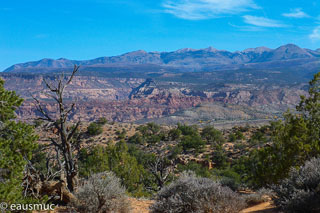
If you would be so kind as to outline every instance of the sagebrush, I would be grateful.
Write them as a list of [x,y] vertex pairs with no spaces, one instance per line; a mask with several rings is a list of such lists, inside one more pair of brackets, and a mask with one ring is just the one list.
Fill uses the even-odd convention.
[[120,183],[120,179],[115,176],[112,172],[104,172],[95,174],[85,181],[80,186],[75,194],[77,201],[72,205],[76,208],[77,212],[85,213],[89,212],[96,213],[119,212],[124,213],[129,211],[129,203],[125,194],[125,190]]
[[154,213],[162,213],[195,212],[199,213],[203,212],[236,213],[245,208],[245,203],[244,199],[227,187],[222,186],[220,183],[207,178],[197,178],[193,172],[183,172],[179,179],[159,191],[156,197],[156,202],[151,207],[151,211]]
[[274,199],[275,200],[275,204],[287,212],[320,212],[320,158],[314,158],[304,164],[300,169],[292,169],[289,175],[289,177],[280,182],[280,184],[273,187],[276,195]]

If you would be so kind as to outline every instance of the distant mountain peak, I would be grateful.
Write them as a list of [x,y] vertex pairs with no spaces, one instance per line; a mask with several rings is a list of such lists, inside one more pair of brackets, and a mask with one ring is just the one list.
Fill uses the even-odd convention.
[[[135,51],[129,52],[119,55],[122,56],[130,56],[145,55],[149,53],[144,50],[137,50]],[[118,57],[116,56],[111,56],[114,57]]]
[[184,48],[180,49],[174,52],[178,53],[182,53],[196,51],[195,49],[189,48]]
[[291,47],[300,48],[298,45],[290,43],[287,44],[282,46],[285,47]]
[[148,53],[144,50],[136,50],[138,51],[133,51],[126,54],[146,54]]
[[253,48],[249,48],[242,51],[242,52],[247,53],[252,52],[259,53],[268,52],[272,50],[273,49],[271,49],[267,47],[262,46],[262,47]]
[[52,61],[56,59],[48,58],[44,58],[39,61]]
[[283,52],[290,53],[296,53],[307,54],[307,50],[299,47],[300,46],[298,46],[294,44],[289,44],[281,46],[276,49],[275,48],[275,52],[279,51],[281,52],[285,51]]
[[290,50],[304,50],[298,46],[294,44],[287,44],[282,46],[281,46],[276,49],[277,50],[287,49]]
[[219,51],[215,48],[211,46],[207,47],[209,48],[201,49],[208,52],[215,52]]

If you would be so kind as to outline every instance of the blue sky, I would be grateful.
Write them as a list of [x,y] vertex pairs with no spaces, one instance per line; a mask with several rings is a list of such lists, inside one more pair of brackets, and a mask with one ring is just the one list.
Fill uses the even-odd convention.
[[27,0],[0,0],[0,71],[13,64],[46,58],[90,59],[102,56],[110,56],[141,49],[148,51],[171,51],[186,47],[195,48],[204,48],[210,46],[231,51],[242,50],[249,47],[266,46],[273,48],[289,43],[294,43],[302,47],[313,49],[320,48],[320,0],[307,0],[303,1],[293,0]]

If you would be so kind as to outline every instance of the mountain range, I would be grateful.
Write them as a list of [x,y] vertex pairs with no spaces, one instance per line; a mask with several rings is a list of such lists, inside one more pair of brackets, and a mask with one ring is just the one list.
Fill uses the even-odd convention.
[[293,44],[288,44],[275,49],[265,47],[251,48],[241,51],[231,52],[210,47],[205,49],[194,49],[186,48],[171,52],[146,52],[141,50],[124,54],[119,56],[98,58],[91,60],[46,59],[14,65],[0,73],[0,77],[4,79],[6,89],[16,91],[25,101],[17,113],[19,119],[29,120],[36,117],[38,112],[34,106],[33,97],[37,97],[49,113],[55,114],[55,108],[50,100],[43,93],[46,89],[46,81],[54,83],[56,72],[69,72],[75,64],[81,66],[81,70],[67,89],[65,95],[65,100],[72,100],[76,97],[78,103],[72,118],[90,121],[103,117],[111,121],[128,122],[146,122],[153,121],[163,123],[173,124],[186,122],[195,124],[199,124],[200,120],[215,124],[222,124],[230,122],[258,122],[281,116],[283,112],[299,103],[300,95],[307,95],[308,83],[314,73],[319,71],[320,65],[320,49],[312,50],[299,47]]
[[320,67],[320,49],[312,50],[299,47],[293,44],[288,44],[275,49],[264,47],[251,48],[240,51],[231,52],[224,50],[218,50],[212,47],[201,49],[196,49],[186,48],[171,52],[147,52],[142,50],[126,53],[122,55],[109,57],[101,57],[90,60],[71,60],[63,58],[55,59],[42,59],[42,60],[16,64],[4,70],[4,72],[47,72],[58,71],[70,68],[75,65],[79,65],[84,69],[97,69],[103,71],[107,71],[112,68],[117,67],[125,67],[134,66],[136,70],[141,70],[142,66],[153,66],[149,70],[157,67],[157,71],[164,69],[179,71],[212,71],[217,70],[256,69],[302,69],[312,71]]

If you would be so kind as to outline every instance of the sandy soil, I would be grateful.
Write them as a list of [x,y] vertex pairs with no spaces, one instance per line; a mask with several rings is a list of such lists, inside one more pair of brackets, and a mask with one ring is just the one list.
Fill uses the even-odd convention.
[[129,199],[131,203],[132,211],[131,213],[149,213],[149,208],[153,203],[155,201],[150,200],[140,199],[129,198]]
[[243,210],[239,213],[275,213],[279,212],[279,210],[278,212],[274,206],[273,206],[271,202],[266,202],[259,204]]
[[[129,198],[129,199],[131,203],[131,212],[129,213],[148,213],[150,212],[149,208],[154,202],[153,200],[139,199],[133,198]],[[239,213],[278,213],[279,211],[278,212],[274,206],[273,206],[271,202],[266,202],[259,204],[243,210]],[[71,212],[66,209],[67,208],[62,207],[59,207],[55,209],[54,213],[64,213]]]
[[[265,202],[245,209],[240,212],[241,213],[278,213],[278,212],[272,204],[271,202]],[[133,210],[132,208],[132,213],[149,213],[149,206],[151,206],[154,201],[150,200],[139,200],[132,198],[130,198],[131,203]]]

